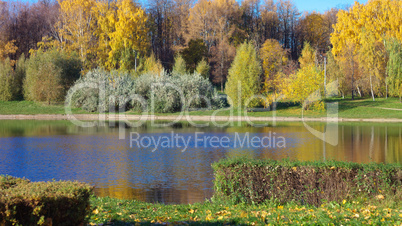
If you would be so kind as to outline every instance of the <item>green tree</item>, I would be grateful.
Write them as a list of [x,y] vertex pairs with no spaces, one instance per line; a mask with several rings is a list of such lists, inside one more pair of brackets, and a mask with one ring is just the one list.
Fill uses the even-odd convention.
[[[260,75],[262,72],[260,61],[256,52],[255,46],[250,42],[245,42],[239,46],[234,60],[231,65],[229,70],[227,83],[226,85],[225,92],[228,96],[233,102],[233,106],[250,107],[254,107],[259,103],[256,101],[250,101],[253,96],[259,93],[260,89]],[[248,106],[245,106],[247,102],[249,102]]]
[[25,76],[25,58],[23,53],[18,60],[15,66],[15,70],[14,71],[11,65],[11,61],[8,57],[5,61],[0,61],[0,100],[6,101],[17,100],[22,100],[22,88],[23,80]]
[[4,101],[8,101],[13,100],[13,91],[15,80],[13,70],[10,64],[10,60],[8,57],[5,61],[0,61],[0,100]]
[[81,62],[77,55],[69,55],[64,52],[60,52],[55,49],[46,52],[40,51],[34,53],[27,62],[26,69],[26,77],[24,81],[24,95],[25,99],[35,101],[45,101],[49,104],[56,101],[62,101],[67,91],[74,82],[76,80],[80,77]]
[[14,89],[15,93],[15,99],[19,100],[23,99],[23,82],[26,76],[26,59],[24,53],[22,53],[17,62],[16,65],[14,73],[15,81],[15,85]]
[[187,73],[186,64],[186,63],[183,57],[179,54],[177,54],[175,58],[173,69],[173,74],[183,75]]
[[182,55],[186,62],[189,72],[193,72],[196,68],[197,64],[205,57],[207,56],[208,51],[207,47],[203,41],[202,39],[197,39],[193,40],[194,39],[190,40],[187,47],[182,51]]
[[209,75],[210,67],[208,63],[205,59],[202,59],[202,60],[198,62],[197,66],[195,71],[205,78],[209,78]]
[[389,42],[387,50],[389,57],[387,68],[387,75],[388,73],[387,83],[389,87],[390,94],[394,96],[398,96],[401,103],[402,103],[402,46],[401,42],[396,39],[391,39],[393,40],[387,41]]

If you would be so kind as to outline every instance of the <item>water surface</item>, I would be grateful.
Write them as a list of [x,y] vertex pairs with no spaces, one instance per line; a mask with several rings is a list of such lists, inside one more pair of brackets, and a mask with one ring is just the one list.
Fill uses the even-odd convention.
[[[138,128],[132,128],[121,123],[101,123],[91,128],[81,128],[68,121],[5,121],[0,121],[0,174],[6,174],[18,177],[26,177],[32,181],[67,180],[76,180],[90,183],[96,187],[95,191],[97,195],[141,200],[149,202],[176,203],[188,203],[201,202],[211,197],[213,190],[213,172],[210,164],[224,157],[245,156],[261,159],[281,159],[285,158],[301,160],[326,160],[331,159],[364,163],[371,162],[394,163],[402,163],[402,124],[340,123],[338,127],[337,145],[333,146],[314,136],[300,122],[288,123],[278,123],[274,126],[254,127],[246,125],[219,128],[215,127],[197,128],[185,123],[180,123],[164,128],[154,128],[149,122]],[[323,123],[308,123],[315,129],[323,132],[327,126]],[[124,127],[125,139],[119,139],[119,125]],[[139,145],[135,142],[130,142],[130,132],[133,132],[132,138],[138,138]],[[224,143],[209,142],[208,139],[215,139]],[[157,147],[152,139],[160,141]],[[252,142],[254,138],[254,145],[240,142]],[[182,150],[187,142],[189,148]],[[165,146],[160,144],[165,140]],[[139,138],[144,138],[141,143]]]

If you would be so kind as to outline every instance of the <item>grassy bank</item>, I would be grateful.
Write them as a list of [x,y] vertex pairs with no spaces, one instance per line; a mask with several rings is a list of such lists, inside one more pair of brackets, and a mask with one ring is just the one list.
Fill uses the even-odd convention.
[[[377,98],[375,102],[370,99],[362,99],[352,100],[349,98],[343,99],[339,98],[328,100],[328,102],[338,102],[339,108],[339,112],[338,116],[342,118],[393,118],[402,119],[402,105],[397,98]],[[8,102],[0,101],[0,115],[23,114],[31,115],[38,114],[65,114],[64,106],[62,104],[56,105],[48,105],[44,103],[36,103],[29,101],[14,101]],[[302,110],[300,106],[287,103],[279,103],[275,114],[279,117],[302,117]],[[326,111],[313,110],[303,112],[306,117],[326,117]],[[229,116],[233,112],[233,116],[244,115],[243,111],[239,113],[236,109],[232,111],[228,109],[222,109],[215,115],[220,116]],[[252,117],[266,117],[273,116],[275,113],[268,111],[264,111],[260,112],[248,112],[248,115]],[[206,116],[211,116],[215,111],[190,111],[189,115]],[[88,114],[88,112],[78,109],[72,109],[74,114]],[[171,114],[156,114],[159,115],[178,115],[181,113],[173,113]],[[136,112],[129,112],[126,114],[139,114]]]
[[93,197],[91,200],[92,209],[92,214],[88,218],[90,224],[94,225],[110,223],[113,225],[133,225],[138,223],[146,225],[153,224],[171,223],[174,225],[184,225],[188,224],[197,225],[262,225],[271,224],[298,225],[302,224],[337,225],[345,224],[350,225],[360,225],[364,224],[377,225],[400,225],[402,222],[402,208],[391,201],[378,199],[380,200],[368,202],[363,200],[347,201],[346,200],[340,203],[325,203],[318,207],[306,205],[287,204],[283,205],[272,203],[266,203],[258,205],[247,205],[243,204],[233,205],[228,205],[208,202],[202,203],[182,205],[172,205],[154,204],[130,200],[122,200],[110,198]]

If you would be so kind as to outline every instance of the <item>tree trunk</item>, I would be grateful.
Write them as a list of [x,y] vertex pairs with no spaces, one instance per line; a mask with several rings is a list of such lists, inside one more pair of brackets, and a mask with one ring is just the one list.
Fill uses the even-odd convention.
[[372,97],[373,101],[375,101],[375,99],[373,89],[372,80],[372,76],[370,72],[370,85]]
[[388,86],[386,82],[386,99],[388,99]]
[[359,96],[362,97],[361,91],[360,90],[358,86],[356,86]]

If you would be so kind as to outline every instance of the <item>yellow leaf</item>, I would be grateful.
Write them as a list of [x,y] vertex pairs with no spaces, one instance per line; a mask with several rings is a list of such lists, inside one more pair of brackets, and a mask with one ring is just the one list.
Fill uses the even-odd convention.
[[192,208],[191,210],[190,208],[189,213],[193,214],[195,212]]
[[98,214],[99,212],[98,208],[97,210],[96,208],[95,211],[94,209],[92,213],[94,214]]

